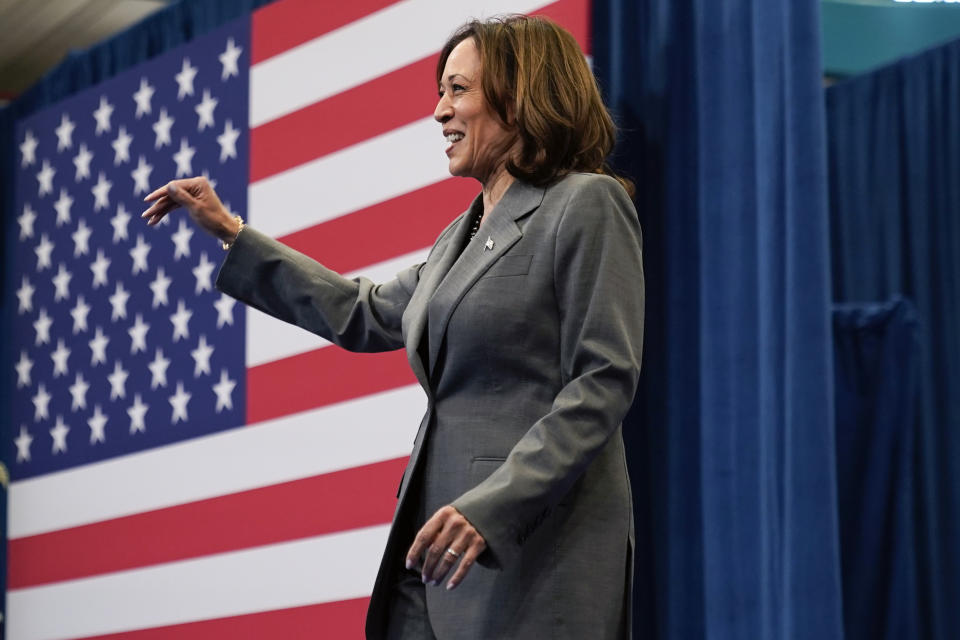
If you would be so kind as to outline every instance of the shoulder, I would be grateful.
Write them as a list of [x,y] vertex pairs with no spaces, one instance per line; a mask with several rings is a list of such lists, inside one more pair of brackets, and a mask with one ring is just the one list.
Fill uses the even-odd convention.
[[556,211],[556,220],[561,234],[566,229],[568,234],[578,235],[583,232],[594,233],[600,230],[611,228],[623,229],[625,224],[628,228],[640,229],[637,213],[633,203],[623,186],[615,179],[609,176],[591,173],[571,173],[547,188],[544,197],[544,203],[547,207]]
[[630,201],[629,195],[620,183],[615,179],[609,176],[595,173],[570,173],[548,187],[545,196],[553,196],[563,198],[583,198],[596,197]]

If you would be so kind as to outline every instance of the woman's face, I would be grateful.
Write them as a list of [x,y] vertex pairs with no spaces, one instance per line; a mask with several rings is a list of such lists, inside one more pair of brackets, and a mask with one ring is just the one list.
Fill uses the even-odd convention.
[[473,38],[467,38],[453,49],[446,62],[439,89],[440,99],[435,111],[435,119],[443,125],[442,131],[449,144],[446,151],[449,161],[449,171],[453,176],[473,177],[485,184],[503,169],[513,136],[492,112],[484,97],[481,85],[481,67],[479,54]]

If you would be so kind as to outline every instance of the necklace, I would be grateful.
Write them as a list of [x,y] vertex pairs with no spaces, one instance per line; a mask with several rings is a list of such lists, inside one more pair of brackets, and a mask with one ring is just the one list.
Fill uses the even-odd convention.
[[483,215],[483,209],[481,208],[475,213],[471,222],[469,233],[468,241],[473,239],[477,233],[479,229]]

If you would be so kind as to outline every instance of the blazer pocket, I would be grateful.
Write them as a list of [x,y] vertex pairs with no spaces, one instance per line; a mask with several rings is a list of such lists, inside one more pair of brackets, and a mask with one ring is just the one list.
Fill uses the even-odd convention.
[[507,255],[500,258],[483,274],[482,278],[499,277],[526,275],[529,271],[530,265],[532,261],[533,255]]
[[471,460],[469,478],[470,476],[471,489],[485,480],[505,462],[505,457],[497,457],[477,456]]

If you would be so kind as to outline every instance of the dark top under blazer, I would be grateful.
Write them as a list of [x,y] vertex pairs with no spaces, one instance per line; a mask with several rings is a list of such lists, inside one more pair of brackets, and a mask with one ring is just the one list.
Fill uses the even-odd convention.
[[[422,501],[428,515],[447,503],[456,507],[483,535],[489,547],[463,583],[453,591],[431,586],[426,590],[430,621],[438,638],[618,638],[628,633],[632,573],[633,519],[620,422],[631,404],[640,370],[644,297],[640,231],[635,209],[621,185],[607,176],[575,173],[544,189],[515,181],[461,253],[468,232],[466,215],[461,215],[439,236],[426,261],[379,285],[362,278],[350,280],[251,229],[244,230],[227,256],[216,283],[222,291],[274,316],[308,329],[349,350],[376,351],[404,348],[429,401],[400,490],[397,509],[368,612],[367,637],[383,638],[390,584],[411,540],[399,539],[397,523]],[[414,472],[421,480],[419,492],[408,491]]]

